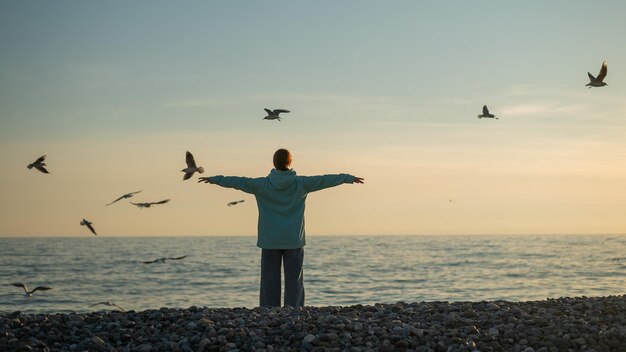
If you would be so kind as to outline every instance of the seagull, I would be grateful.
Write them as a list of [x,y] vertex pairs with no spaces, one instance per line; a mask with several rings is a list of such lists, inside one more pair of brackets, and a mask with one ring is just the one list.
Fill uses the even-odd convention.
[[11,285],[23,288],[24,291],[26,296],[31,297],[34,292],[38,290],[48,290],[52,289],[51,287],[43,286],[39,286],[35,287],[32,291],[27,289],[29,288],[23,283],[11,283]]
[[479,119],[484,118],[493,118],[498,119],[495,115],[491,114],[488,109],[486,105],[484,105],[483,108],[483,113],[478,115],[478,117]]
[[104,302],[99,302],[91,305],[91,307],[98,305],[114,306],[115,307],[119,309],[120,311],[125,312],[125,311],[123,308],[116,304],[110,301],[102,301]]
[[80,225],[85,226],[95,235],[97,235],[96,231],[95,230],[92,225],[92,222],[89,221],[83,218],[81,222],[80,221]]
[[150,264],[159,262],[160,263],[165,263],[166,260],[179,260],[183,259],[187,257],[187,255],[184,256],[172,258],[167,258],[165,257],[161,258],[151,261],[142,261],[143,264]]
[[180,171],[185,173],[183,180],[186,180],[192,177],[195,172],[201,173],[205,172],[203,167],[197,167],[193,156],[188,150],[186,153],[186,160],[187,168],[186,168]]
[[266,108],[264,110],[266,111],[268,115],[265,117],[263,118],[265,119],[272,120],[277,119],[278,121],[282,121],[281,120],[279,116],[280,113],[287,113],[291,112],[289,110],[281,109],[270,110]]
[[157,202],[137,203],[129,202],[134,205],[135,205],[140,208],[149,208],[153,205],[162,204],[164,204],[170,201],[170,199],[167,199]]
[[27,166],[28,169],[32,169],[34,167],[38,170],[43,173],[49,174],[48,170],[45,168],[46,164],[44,162],[46,155],[44,155],[40,157],[35,161]]
[[608,66],[606,61],[604,61],[602,65],[599,73],[597,77],[594,77],[592,74],[588,72],[588,76],[590,80],[591,81],[587,84],[585,85],[589,87],[589,88],[594,87],[600,87],[608,85],[602,80],[606,77],[607,73]]
[[105,205],[108,206],[122,199],[124,199],[132,197],[136,194],[142,192],[142,190],[138,191],[125,194],[108,204]]
[[241,200],[237,201],[233,201],[228,203],[227,205],[230,207],[239,203],[245,202],[245,200]]

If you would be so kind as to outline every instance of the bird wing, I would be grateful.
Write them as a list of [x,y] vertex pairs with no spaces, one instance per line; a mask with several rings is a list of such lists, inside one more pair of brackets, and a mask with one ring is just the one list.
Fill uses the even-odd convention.
[[40,157],[33,163],[40,163],[44,161],[46,157],[46,155],[44,155]]
[[160,260],[158,259],[150,261],[142,261],[143,264],[149,264],[154,263]]
[[13,284],[13,286],[22,288],[26,293],[28,293],[28,289],[26,285],[22,283],[11,283],[12,286]]
[[44,173],[49,174],[48,170],[42,165],[40,164],[35,164],[34,167],[38,170]]
[[152,202],[149,204],[164,204],[170,201],[170,199],[166,199],[158,202]]
[[267,112],[268,116],[276,115],[274,113],[274,112],[266,108],[263,109]]
[[588,71],[588,76],[591,82],[592,80],[592,82],[595,81],[596,78],[589,72]]
[[122,199],[126,198],[127,195],[122,196],[120,197],[108,204],[105,205],[108,206],[115,203],[116,202]]
[[484,105],[483,108],[483,115],[485,116],[489,115],[489,111],[486,105]]
[[604,61],[601,68],[600,72],[597,77],[596,79],[601,83],[607,74],[608,68],[607,63],[608,62]]
[[112,204],[122,199],[133,197],[134,195],[139,193],[143,191],[141,190],[133,192],[132,192],[125,194],[124,195],[120,197],[108,204],[107,205],[107,206]]
[[277,115],[281,113],[287,113],[291,112],[289,110],[281,109],[277,109],[273,110],[273,112],[276,116]]
[[196,164],[193,156],[188,150],[186,153],[186,164],[191,168],[196,168]]
[[36,287],[30,292],[33,293],[38,290],[42,290],[43,291],[52,289],[51,287],[43,286],[38,286]]
[[85,224],[91,232],[95,235],[97,235],[97,234],[94,228],[93,227],[91,222],[86,222]]
[[172,258],[167,258],[165,259],[172,260],[178,260],[183,259],[187,257],[187,255],[184,256]]
[[194,172],[186,172],[183,177],[183,180],[186,180],[192,177]]

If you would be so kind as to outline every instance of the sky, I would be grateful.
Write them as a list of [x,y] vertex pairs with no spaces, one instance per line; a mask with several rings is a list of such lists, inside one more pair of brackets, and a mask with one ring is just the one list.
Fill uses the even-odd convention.
[[[308,195],[306,221],[307,235],[466,234],[626,234],[626,48],[623,44],[625,1],[424,2],[324,1],[307,2],[279,1],[248,2],[238,1],[60,1],[0,1],[0,236],[91,236],[79,223],[84,218],[92,221],[100,236],[256,235],[257,210],[253,195],[182,179],[186,150],[209,175],[266,176],[271,169],[274,150],[287,147],[295,157],[292,166],[300,175],[346,173],[365,178],[364,185],[348,184]],[[143,190],[130,200],[145,202],[171,199],[171,203],[139,210],[126,200],[104,206],[123,194]],[[608,61],[607,87],[587,89],[587,72],[597,75],[603,61]],[[41,155],[47,155],[48,176],[25,167]],[[292,110],[280,121],[263,120],[264,108]],[[484,104],[500,119],[477,119]],[[227,208],[227,202],[242,199],[246,202]]]

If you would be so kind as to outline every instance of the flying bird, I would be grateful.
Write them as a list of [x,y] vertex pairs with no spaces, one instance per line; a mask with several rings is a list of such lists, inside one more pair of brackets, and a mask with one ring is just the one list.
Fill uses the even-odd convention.
[[170,201],[170,199],[166,199],[158,202],[134,203],[132,202],[129,202],[134,205],[135,205],[140,208],[149,208],[153,205],[164,204]]
[[167,258],[165,257],[161,258],[151,261],[142,261],[143,264],[148,264],[157,263],[165,263],[166,260],[179,260],[183,259],[187,257],[187,255],[184,256],[172,258]]
[[193,156],[188,150],[186,153],[186,160],[187,168],[186,168],[180,171],[185,173],[183,180],[186,180],[192,177],[195,172],[201,173],[205,172],[203,167],[197,167]]
[[589,88],[594,87],[600,87],[608,85],[602,80],[606,77],[608,68],[607,63],[605,60],[602,65],[599,73],[597,77],[595,77],[589,72],[588,71],[588,76],[590,80],[591,81],[587,84],[585,85],[589,87]]
[[486,105],[484,105],[483,108],[483,113],[478,115],[478,117],[479,119],[484,118],[493,118],[498,119],[495,115],[491,114],[488,109]]
[[125,312],[125,311],[123,308],[116,304],[110,301],[102,301],[104,302],[99,302],[91,305],[91,307],[93,307],[97,305],[101,305],[112,306],[118,308],[120,311]]
[[268,115],[265,117],[263,118],[265,119],[272,120],[277,119],[278,121],[282,121],[281,120],[279,116],[280,113],[288,113],[291,111],[283,109],[278,109],[270,110],[266,108],[264,110],[266,111]]
[[239,203],[245,202],[245,200],[241,200],[237,201],[233,201],[228,203],[227,205],[230,207]]
[[11,285],[22,288],[25,292],[25,295],[29,297],[32,296],[32,295],[35,291],[40,290],[45,291],[43,290],[48,290],[52,289],[52,288],[45,286],[39,286],[35,287],[32,291],[28,289],[28,287],[23,283],[11,283]]
[[27,166],[28,169],[36,168],[38,170],[43,173],[49,174],[49,171],[45,168],[46,164],[44,162],[46,155],[44,155],[40,157],[35,161]]
[[89,221],[83,218],[81,222],[80,223],[81,226],[86,226],[94,235],[98,235],[97,234],[95,230],[92,225],[92,222]]
[[138,191],[125,194],[108,204],[105,205],[108,206],[122,199],[124,199],[132,197],[136,194],[142,192],[142,190]]

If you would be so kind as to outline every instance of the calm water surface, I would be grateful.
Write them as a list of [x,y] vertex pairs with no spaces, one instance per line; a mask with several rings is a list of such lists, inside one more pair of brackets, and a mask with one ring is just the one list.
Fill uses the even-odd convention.
[[[549,297],[622,295],[626,293],[626,236],[490,236],[309,236],[305,252],[306,305],[342,305],[445,300],[449,301],[508,300],[541,300]],[[0,312],[82,312],[109,308],[104,306],[91,307],[95,302],[112,301],[128,310],[154,309],[165,306],[186,308],[190,306],[227,307],[257,307],[260,267],[260,253],[254,237],[150,237],[117,238],[88,237],[84,238],[0,238]],[[8,284],[13,282],[25,282],[32,288],[38,285],[51,286],[53,290],[35,293],[30,299],[19,289]],[[188,255],[184,260],[146,265],[140,262],[165,257],[176,257]]]

